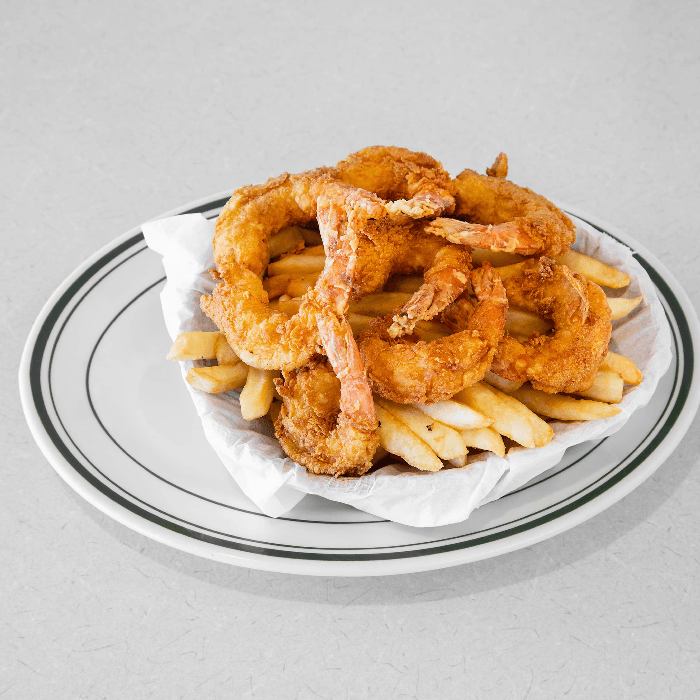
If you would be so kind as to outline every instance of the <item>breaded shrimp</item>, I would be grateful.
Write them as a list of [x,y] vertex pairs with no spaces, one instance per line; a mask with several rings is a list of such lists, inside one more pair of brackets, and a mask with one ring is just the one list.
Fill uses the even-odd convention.
[[490,170],[489,175],[481,175],[467,168],[452,181],[456,200],[455,219],[438,218],[427,227],[429,231],[454,243],[527,255],[559,255],[567,251],[575,239],[575,228],[570,219],[546,198],[500,177],[500,173],[507,173],[507,160],[502,153]]
[[443,312],[441,320],[454,331],[452,335],[426,343],[408,335],[398,339],[390,337],[389,330],[392,323],[392,315],[377,319],[359,336],[358,343],[372,389],[384,397],[399,403],[432,403],[449,398],[465,388],[482,379],[489,368],[499,342],[503,335],[508,306],[504,289],[497,271],[485,262],[482,267],[473,270],[471,275],[472,285],[478,301],[474,309],[465,293]]
[[318,316],[318,329],[328,361],[314,359],[305,367],[285,374],[283,380],[276,380],[277,389],[283,400],[283,405],[275,425],[275,433],[288,455],[314,473],[321,474],[361,476],[372,466],[372,458],[379,444],[378,427],[374,404],[364,368],[351,328],[347,320],[329,311]]
[[611,333],[611,312],[604,293],[599,287],[563,265],[557,265],[549,258],[543,257],[536,261],[531,261],[519,276],[504,281],[509,303],[552,320],[554,324],[553,336],[534,334],[522,343],[506,333],[500,344],[490,370],[499,376],[517,382],[530,381],[534,388],[549,393],[573,393],[590,388],[606,352]]
[[384,200],[389,214],[404,214],[412,219],[452,212],[454,208],[454,198],[450,191],[450,177],[438,162],[426,154],[413,152],[400,148],[375,146],[353,153],[334,168],[325,167],[297,174],[283,174],[264,183],[241,188],[234,193],[219,215],[214,238],[214,257],[217,265],[231,254],[240,265],[260,274],[267,264],[269,237],[285,226],[306,224],[316,219],[318,198],[322,193],[341,197],[343,191],[358,188],[374,194],[377,200]]
[[318,217],[321,233],[328,252],[324,269],[314,287],[305,294],[299,311],[292,316],[270,309],[268,296],[258,275],[238,262],[232,252],[222,259],[219,266],[221,280],[211,296],[202,296],[200,307],[219,327],[238,356],[249,365],[257,368],[290,370],[305,365],[313,355],[323,352],[316,321],[329,305],[337,315],[346,314],[349,301],[349,292],[356,264],[357,232],[366,218],[378,215],[382,206],[381,201],[356,188],[343,185],[342,197],[338,197],[338,192],[323,193],[318,198]]

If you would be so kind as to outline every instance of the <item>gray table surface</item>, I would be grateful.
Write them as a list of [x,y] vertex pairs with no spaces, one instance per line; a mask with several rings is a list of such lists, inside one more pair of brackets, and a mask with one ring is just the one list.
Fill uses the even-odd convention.
[[2,490],[0,497],[0,698],[146,698],[209,697],[316,698],[700,698],[699,420],[657,473],[625,499],[586,523],[545,542],[498,558],[435,572],[381,578],[347,579],[298,577],[236,568],[190,556],[145,538],[116,523],[80,499],[56,475],[32,439],[21,411],[16,380],[20,355],[31,324],[53,289],[92,252],[142,221],[199,197],[282,173],[330,163],[367,144],[399,145],[434,154],[453,174],[468,166],[483,170],[502,149],[509,154],[513,181],[599,216],[633,235],[670,267],[698,309],[700,300],[698,226],[700,15],[697,3],[514,3],[167,3],[29,3],[6,1],[0,22],[0,218],[2,289],[0,304]]

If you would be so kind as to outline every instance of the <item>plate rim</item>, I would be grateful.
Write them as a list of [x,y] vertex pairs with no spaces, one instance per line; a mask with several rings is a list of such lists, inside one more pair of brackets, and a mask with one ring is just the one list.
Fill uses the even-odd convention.
[[[120,505],[91,484],[70,465],[48,435],[36,410],[30,380],[30,364],[37,340],[46,320],[57,303],[77,280],[98,261],[135,238],[143,236],[141,226],[135,227],[104,245],[69,274],[51,295],[34,321],[23,350],[19,371],[20,396],[25,416],[35,441],[55,471],[86,501],[122,524],[152,539],[195,555],[245,567],[293,574],[355,576],[400,574],[438,569],[488,558],[526,547],[554,536],[590,519],[633,491],[661,466],[681,441],[693,420],[700,401],[700,383],[697,372],[692,372],[700,357],[700,321],[686,293],[670,271],[647,248],[613,225],[576,207],[556,202],[565,211],[618,240],[653,263],[653,273],[667,286],[678,302],[683,319],[687,322],[691,352],[689,357],[680,349],[685,362],[690,362],[692,375],[684,405],[669,432],[636,467],[602,492],[560,516],[495,540],[449,551],[401,558],[373,558],[366,560],[342,560],[306,558],[290,558],[255,552],[231,549],[165,528]],[[198,199],[151,219],[156,220],[185,213],[204,213],[224,205],[233,191],[225,191]]]

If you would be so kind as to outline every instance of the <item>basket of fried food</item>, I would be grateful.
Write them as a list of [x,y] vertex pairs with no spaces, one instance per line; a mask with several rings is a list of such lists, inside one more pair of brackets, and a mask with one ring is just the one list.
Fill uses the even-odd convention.
[[[245,421],[269,419],[282,449],[300,471],[287,483],[408,524],[439,525],[467,517],[473,508],[513,489],[560,460],[567,446],[618,430],[634,409],[645,404],[670,360],[668,331],[651,283],[625,246],[580,227],[547,199],[508,180],[508,163],[502,153],[484,175],[468,169],[452,179],[431,156],[391,147],[373,147],[357,152],[333,167],[280,177],[236,191],[218,216],[213,237],[214,290],[201,296],[200,309],[218,330],[178,333],[167,359],[194,362],[185,377],[191,388],[208,395],[226,395]],[[414,481],[405,498],[420,492],[422,476],[432,478],[427,492],[459,489],[460,477],[479,471],[478,494],[452,494],[466,506],[455,509],[426,506],[428,514],[399,518],[371,501],[373,489],[382,503],[380,476]],[[618,347],[637,348],[641,367]],[[644,388],[642,368],[654,375]]]

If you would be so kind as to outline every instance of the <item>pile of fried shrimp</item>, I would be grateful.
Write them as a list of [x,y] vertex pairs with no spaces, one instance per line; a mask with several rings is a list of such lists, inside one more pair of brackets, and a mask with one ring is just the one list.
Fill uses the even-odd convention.
[[508,180],[508,159],[502,152],[483,175],[467,168],[453,179],[432,156],[399,148],[375,146],[356,152],[336,165],[294,175],[286,174],[236,191],[218,216],[213,243],[216,285],[211,296],[201,296],[201,308],[220,331],[184,333],[176,338],[167,359],[217,361],[189,369],[186,381],[199,390],[217,394],[240,389],[240,412],[247,421],[268,416],[288,457],[317,474],[358,477],[387,460],[401,459],[412,468],[429,471],[466,466],[471,455],[488,450],[502,457],[511,446],[542,447],[553,438],[550,421],[594,420],[618,414],[624,383],[639,384],[643,376],[631,360],[608,350],[612,321],[630,313],[642,299],[608,298],[602,287],[621,289],[631,282],[627,274],[571,249],[576,228],[566,215],[545,198]]

